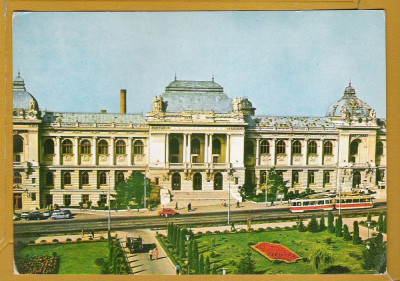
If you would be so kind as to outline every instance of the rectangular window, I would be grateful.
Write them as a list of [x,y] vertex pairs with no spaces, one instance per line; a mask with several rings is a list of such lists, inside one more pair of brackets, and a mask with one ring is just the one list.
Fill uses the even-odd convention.
[[36,182],[36,178],[32,178],[32,184],[35,184]]
[[71,195],[66,194],[65,196],[64,194],[64,206],[68,207],[69,206],[71,205]]
[[87,194],[82,194],[82,201],[84,204],[88,202],[89,200],[89,195]]
[[105,194],[101,194],[100,196],[100,200],[99,200],[101,204],[105,204],[103,205],[107,204],[107,195]]
[[31,197],[32,201],[36,201],[36,193],[31,193]]
[[159,178],[157,176],[155,179],[155,184],[158,185],[159,185]]
[[219,161],[219,157],[217,156],[213,156],[213,163],[218,163]]
[[198,163],[198,156],[196,155],[197,156],[193,155],[192,156],[192,163]]
[[240,178],[236,177],[234,179],[234,184],[238,184],[239,179]]

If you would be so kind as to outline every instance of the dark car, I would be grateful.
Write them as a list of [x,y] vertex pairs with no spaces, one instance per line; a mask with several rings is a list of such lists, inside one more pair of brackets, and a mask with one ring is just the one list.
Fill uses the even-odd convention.
[[163,208],[158,214],[161,216],[165,216],[165,217],[173,215],[177,215],[179,213],[174,210],[175,209],[169,208]]
[[31,213],[30,214],[27,219],[30,220],[40,220],[44,218],[43,214],[38,211],[34,211]]

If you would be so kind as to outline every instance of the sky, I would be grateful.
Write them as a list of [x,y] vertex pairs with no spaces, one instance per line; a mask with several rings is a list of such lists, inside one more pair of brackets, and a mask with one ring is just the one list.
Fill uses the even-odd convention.
[[351,82],[359,98],[374,108],[378,117],[385,118],[386,112],[385,15],[383,11],[298,11],[224,12],[19,12],[13,15],[13,73],[15,78],[19,70],[28,90],[37,100],[42,110],[67,112],[98,112],[102,109],[112,112],[120,112],[120,89],[127,89],[127,113],[145,113],[151,111],[152,99],[163,92],[176,75],[178,80],[211,80],[213,76],[229,97],[247,96],[256,108],[256,115],[295,116],[325,116],[328,107],[342,97],[345,87]]

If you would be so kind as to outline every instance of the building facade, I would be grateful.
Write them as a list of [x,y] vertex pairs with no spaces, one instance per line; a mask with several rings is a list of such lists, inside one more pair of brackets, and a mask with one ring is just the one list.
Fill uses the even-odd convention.
[[241,202],[238,188],[247,182],[259,186],[265,183],[267,171],[273,167],[288,181],[289,190],[298,193],[310,188],[318,192],[343,190],[348,191],[358,188],[375,190],[379,196],[385,196],[386,178],[386,121],[376,117],[374,109],[356,97],[355,89],[350,85],[346,88],[342,97],[329,108],[325,117],[284,117],[255,115],[255,109],[248,98],[231,98],[225,94],[222,87],[214,81],[188,81],[174,80],[166,87],[165,92],[153,99],[152,111],[144,115],[126,113],[126,90],[121,90],[121,112],[117,114],[103,110],[99,113],[50,112],[41,110],[35,98],[26,91],[24,81],[18,74],[13,83],[14,167],[13,182],[14,208],[25,210],[41,208],[54,204],[62,206],[77,206],[90,200],[94,206],[109,203],[108,193],[109,187],[112,195],[116,183],[126,179],[133,172],[144,173],[154,187],[160,190],[161,203],[192,201],[207,204],[218,203],[228,197]]

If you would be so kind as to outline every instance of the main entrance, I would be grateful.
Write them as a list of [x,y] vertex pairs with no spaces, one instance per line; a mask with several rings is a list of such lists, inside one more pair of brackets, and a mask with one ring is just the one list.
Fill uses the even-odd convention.
[[17,210],[22,209],[22,194],[20,193],[14,193],[14,209]]

